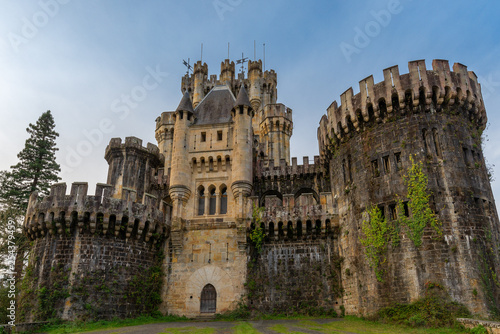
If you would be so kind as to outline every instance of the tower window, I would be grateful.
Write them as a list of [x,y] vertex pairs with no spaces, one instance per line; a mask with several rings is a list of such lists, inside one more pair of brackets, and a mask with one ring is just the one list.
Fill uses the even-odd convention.
[[389,156],[384,156],[383,159],[384,171],[386,174],[390,173],[390,165]]
[[218,141],[222,141],[223,137],[223,134],[221,130],[219,131],[217,131],[217,139]]
[[408,202],[406,201],[404,202],[403,203],[404,215],[407,217],[409,217],[409,211]]
[[396,204],[390,204],[388,208],[389,208],[389,219],[391,220],[395,220],[397,219],[396,208]]
[[221,191],[220,214],[226,214],[227,212],[227,188],[223,188]]
[[198,196],[199,194],[198,203],[198,215],[204,215],[205,205],[205,199],[204,188],[200,186]]
[[373,177],[377,177],[381,175],[380,174],[378,163],[378,160],[373,160],[372,159],[371,164],[372,169]]
[[394,153],[395,158],[396,170],[398,170],[398,171],[402,169],[401,154],[400,152],[396,152],[398,153]]
[[201,142],[206,142],[206,132],[202,132],[201,135]]
[[216,199],[215,188],[213,188],[210,190],[209,207],[209,213],[210,215],[214,215],[216,211]]

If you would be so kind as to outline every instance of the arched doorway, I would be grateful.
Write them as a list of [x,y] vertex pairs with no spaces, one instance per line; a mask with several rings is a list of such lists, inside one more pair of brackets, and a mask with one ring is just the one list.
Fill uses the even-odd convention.
[[203,289],[201,295],[200,312],[203,313],[215,313],[216,311],[216,305],[217,295],[215,287],[211,284],[207,284]]

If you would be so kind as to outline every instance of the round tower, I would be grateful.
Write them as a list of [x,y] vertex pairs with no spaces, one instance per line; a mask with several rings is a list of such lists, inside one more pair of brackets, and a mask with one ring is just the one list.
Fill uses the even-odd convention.
[[164,222],[163,213],[157,207],[157,197],[147,193],[141,201],[136,201],[133,189],[124,189],[126,199],[117,199],[112,197],[112,186],[105,184],[97,184],[95,195],[87,195],[88,185],[85,181],[72,184],[70,194],[66,195],[66,182],[52,185],[49,195],[42,200],[38,200],[36,191],[30,197],[23,228],[26,238],[31,241],[31,253],[23,283],[24,288],[19,292],[19,300],[18,316],[20,322],[37,322],[55,318],[73,321],[78,320],[123,318],[134,316],[153,311],[160,303],[153,297],[161,292],[159,284],[140,291],[136,289],[146,281],[150,280],[151,272],[160,270],[163,258],[160,254],[169,233],[169,227]]
[[188,127],[194,122],[194,111],[187,91],[183,97],[178,107],[175,112],[175,120],[173,141],[172,158],[169,193],[173,202],[173,216],[181,218],[184,217],[184,210],[181,209],[187,202],[191,193],[189,186],[191,182],[191,171],[188,159],[186,158],[188,155]]
[[255,135],[259,135],[260,131],[259,125],[261,120],[260,112],[262,105],[262,60],[254,61],[249,60],[248,65],[249,96],[250,102],[255,113],[255,117],[253,119],[253,129]]
[[121,138],[112,138],[109,144],[106,148],[105,157],[109,165],[108,172],[107,183],[113,187],[113,197],[122,199],[124,195],[123,189],[131,189],[135,191],[138,200],[142,200],[144,193],[150,192],[153,181],[151,177],[155,174],[155,170],[160,166],[162,162],[158,147],[151,143],[147,143],[147,147],[143,147],[141,139],[134,137],[126,137],[123,144]]
[[235,66],[234,62],[229,60],[230,59],[225,59],[224,62],[221,62],[220,84],[228,84],[229,87],[231,87],[235,77]]
[[[453,299],[468,306],[471,312],[486,315],[491,312],[497,312],[500,299],[500,290],[495,282],[500,273],[500,266],[497,246],[500,238],[499,224],[487,170],[481,147],[481,136],[487,121],[479,83],[475,74],[460,64],[455,64],[452,72],[446,60],[433,60],[433,70],[427,70],[423,60],[409,62],[409,73],[400,75],[397,66],[384,69],[384,81],[374,85],[372,76],[360,81],[360,93],[353,96],[351,88],[342,94],[340,107],[334,102],[328,109],[328,116],[321,119],[319,133],[320,150],[329,164],[332,191],[337,201],[342,234],[339,238],[340,255],[344,257],[342,273],[349,269],[351,275],[343,275],[345,312],[359,314],[371,313],[393,302],[410,302],[425,295],[427,281],[443,287]],[[387,260],[379,266],[381,278],[375,276],[375,271],[366,260],[360,240],[364,238],[363,221],[369,222],[369,211],[372,206],[378,207],[387,224],[399,225],[401,242],[397,245],[388,244]],[[413,226],[401,222],[417,220],[419,212],[412,212],[412,204],[418,201],[410,192],[405,177],[414,164],[420,165],[428,179],[427,192],[430,197],[429,204],[441,225],[442,236],[430,226],[425,227],[419,244],[411,240]]]
[[277,76],[275,71],[273,70],[269,70],[271,71],[265,71],[264,74],[264,78],[262,87],[263,105],[264,107],[268,104],[272,104],[276,103],[277,99]]
[[201,64],[203,63],[200,61],[194,64],[193,74],[194,78],[194,82],[193,105],[194,109],[201,101],[204,97],[204,88],[208,73],[208,67],[206,63]]
[[234,125],[232,168],[232,183],[231,188],[234,196],[237,200],[237,206],[239,211],[238,217],[243,218],[247,218],[244,214],[245,206],[245,198],[251,194],[253,177],[252,172],[253,143],[252,120],[254,112],[245,89],[244,85],[242,85],[239,92],[236,102],[231,112]]
[[160,117],[156,118],[156,124],[155,137],[157,141],[160,152],[164,157],[164,174],[168,175],[171,167],[172,157],[172,150],[173,138],[175,119],[175,112],[163,112]]
[[261,88],[262,82],[261,84],[262,72],[262,60],[259,59],[258,61],[253,61],[249,60],[248,65],[248,78],[250,82],[249,91],[249,99],[252,106],[255,112],[258,112],[261,106]]
[[275,166],[279,165],[281,160],[285,160],[287,166],[290,162],[290,139],[293,130],[292,113],[292,109],[288,108],[282,104],[269,104],[264,107],[262,115],[262,120],[260,124],[260,133],[262,138],[261,140],[264,144],[265,154],[269,160],[274,160]]

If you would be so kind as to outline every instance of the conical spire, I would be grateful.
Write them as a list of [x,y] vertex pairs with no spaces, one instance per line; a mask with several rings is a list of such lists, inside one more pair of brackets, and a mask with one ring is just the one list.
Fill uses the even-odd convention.
[[189,93],[186,89],[186,91],[179,104],[176,110],[177,111],[185,111],[189,112],[194,113],[194,111],[190,97]]
[[252,108],[248,95],[243,84],[242,84],[237,98],[234,106],[247,106],[250,108]]

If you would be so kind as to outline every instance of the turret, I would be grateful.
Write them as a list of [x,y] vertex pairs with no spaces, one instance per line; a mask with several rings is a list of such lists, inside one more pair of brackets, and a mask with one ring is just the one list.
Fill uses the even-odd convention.
[[250,82],[249,89],[249,99],[252,106],[255,112],[259,111],[261,104],[261,89],[262,67],[262,60],[254,61],[250,60],[248,64],[248,78]]
[[112,188],[112,197],[120,199],[125,199],[127,191],[131,190],[135,192],[138,200],[142,200],[143,194],[151,191],[151,185],[154,183],[152,179],[156,169],[161,165],[160,153],[158,147],[152,143],[148,143],[146,147],[142,147],[142,140],[135,137],[127,137],[123,145],[121,138],[112,138],[105,152],[105,158],[109,165],[107,182]]
[[169,193],[173,203],[174,216],[179,217],[184,217],[184,210],[181,210],[182,206],[186,204],[190,196],[191,192],[189,185],[191,180],[191,176],[189,162],[186,158],[188,155],[188,127],[193,123],[194,117],[194,111],[187,91],[183,97],[178,107],[175,112],[175,120],[173,140],[172,158]]
[[235,197],[240,215],[244,214],[244,209],[245,202],[244,198],[250,195],[252,188],[252,182],[253,178],[252,173],[252,145],[253,141],[252,120],[254,113],[245,88],[242,84],[236,102],[231,112],[234,124],[232,176],[233,181],[231,186],[233,194]]
[[194,82],[193,105],[194,109],[199,104],[204,97],[204,88],[208,73],[208,67],[206,63],[201,64],[203,62],[199,61],[194,64],[194,68],[193,72],[194,78]]
[[288,166],[290,159],[290,138],[292,134],[293,127],[292,116],[292,109],[291,109],[280,103],[278,104],[269,104],[265,106],[262,115],[262,120],[260,124],[260,130],[261,140],[264,144],[265,154],[268,157],[269,161],[273,161],[277,166],[283,159]]
[[271,71],[265,71],[264,75],[263,86],[262,84],[263,100],[263,105],[272,104],[276,103],[277,99],[277,76],[275,71],[273,70],[269,70]]
[[175,112],[163,112],[160,117],[156,118],[156,124],[155,137],[157,141],[160,153],[164,155],[164,174],[168,175],[171,167],[172,157],[172,149],[174,128],[175,118]]
[[234,79],[235,75],[235,66],[234,62],[230,61],[229,59],[225,59],[224,62],[221,62],[220,84],[225,84],[225,83],[229,84],[229,87],[232,87],[232,83]]
[[[470,117],[474,119],[479,126],[484,129],[487,119],[479,85],[475,74],[467,70],[466,66],[456,63],[451,72],[448,61],[436,59],[432,63],[433,70],[427,70],[424,60],[411,61],[408,65],[409,73],[400,75],[398,66],[390,67],[384,70],[384,81],[375,84],[372,75],[359,82],[360,93],[354,95],[352,87],[340,95],[340,107],[335,100],[327,110],[327,117],[321,120],[320,128],[328,129],[329,133],[321,133],[321,142],[328,143],[327,137],[341,139],[353,131],[360,132],[371,122],[385,122],[399,114],[403,115],[408,111],[438,112],[452,107],[460,109],[470,109]],[[320,147],[321,152],[325,147]]]

